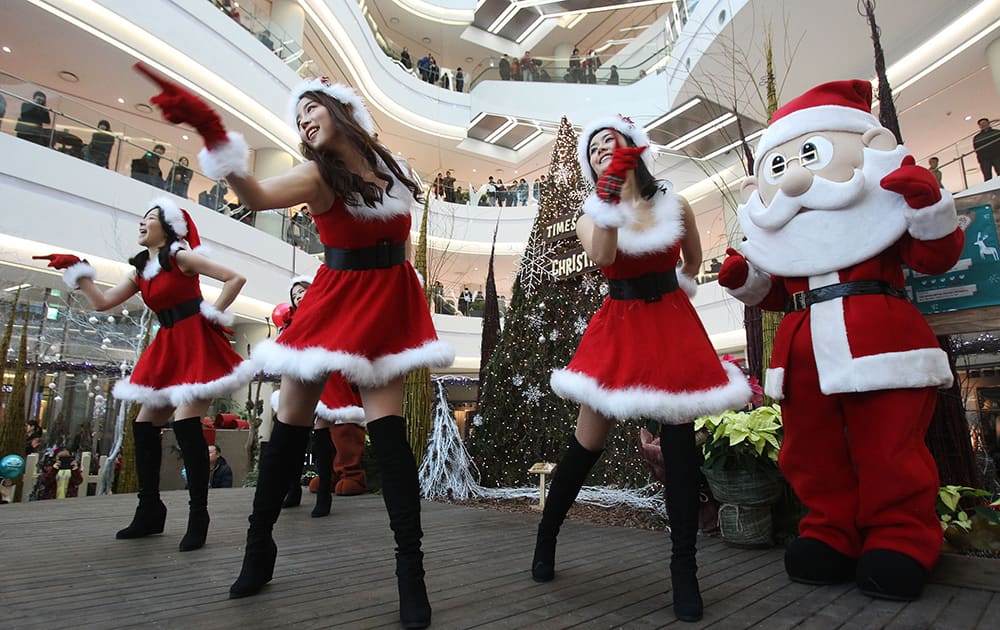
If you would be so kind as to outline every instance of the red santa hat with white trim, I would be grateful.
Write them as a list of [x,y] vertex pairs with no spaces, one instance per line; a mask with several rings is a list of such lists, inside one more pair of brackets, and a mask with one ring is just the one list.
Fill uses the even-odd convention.
[[841,80],[822,84],[811,89],[782,106],[772,115],[769,127],[762,136],[755,153],[755,161],[759,162],[768,152],[777,146],[810,132],[839,131],[863,133],[871,129],[882,127],[878,119],[871,113],[872,101],[872,84],[867,80]]
[[[578,159],[581,169],[581,173],[595,184],[597,179],[589,160],[589,148],[590,142],[596,133],[605,129],[613,129],[631,141],[637,147],[650,146],[650,140],[645,130],[627,117],[619,115],[603,117],[592,121],[585,126],[578,139]],[[651,172],[653,168],[651,151],[647,150],[642,155],[642,159]]]
[[175,251],[182,248],[186,248],[202,255],[206,254],[206,248],[202,246],[196,225],[187,211],[181,208],[172,199],[165,197],[159,197],[150,202],[148,209],[159,208],[161,217],[176,235],[179,240],[171,245],[171,250]]
[[370,135],[375,132],[374,122],[361,96],[352,88],[340,83],[333,83],[326,76],[302,81],[292,91],[288,102],[287,115],[288,121],[294,129],[297,129],[296,117],[298,103],[307,92],[316,92],[323,93],[350,108],[350,112],[355,122]]

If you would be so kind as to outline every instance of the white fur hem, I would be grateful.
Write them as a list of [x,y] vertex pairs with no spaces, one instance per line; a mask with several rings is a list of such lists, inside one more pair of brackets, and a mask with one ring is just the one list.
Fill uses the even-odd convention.
[[372,361],[361,355],[331,351],[316,346],[300,350],[285,346],[273,340],[263,340],[252,349],[252,357],[266,372],[290,376],[302,381],[313,382],[325,379],[332,372],[339,372],[350,382],[359,386],[378,387],[416,368],[424,367],[445,368],[454,362],[454,350],[451,345],[443,341],[435,340],[418,347],[395,354],[383,356]]
[[258,370],[250,361],[242,361],[230,374],[210,382],[177,385],[161,389],[156,389],[131,383],[130,377],[117,381],[111,394],[117,399],[135,402],[156,407],[176,407],[200,400],[209,400],[227,395],[249,382]]
[[752,395],[748,380],[738,367],[724,360],[721,364],[728,375],[728,383],[708,390],[677,393],[642,387],[633,387],[614,390],[603,387],[593,378],[585,374],[564,369],[554,371],[550,381],[552,388],[560,397],[587,405],[603,416],[617,420],[638,419],[653,419],[665,424],[683,424],[703,415],[744,408]]
[[230,311],[220,311],[212,304],[203,299],[200,305],[200,313],[207,319],[217,324],[224,326],[231,326],[234,321],[234,314]]
[[764,394],[775,400],[781,400],[784,398],[783,387],[785,368],[768,368],[765,373]]
[[365,426],[364,408],[356,406],[346,406],[335,409],[331,409],[321,402],[318,402],[316,409],[316,416],[321,419],[334,424],[356,424]]
[[929,207],[918,209],[912,209],[907,207],[906,214],[908,221],[908,233],[917,240],[933,240],[945,237],[953,233],[958,226],[958,221],[954,201],[950,192],[941,189],[942,199]]
[[583,208],[584,212],[591,218],[596,226],[606,229],[613,228],[620,228],[624,226],[628,220],[627,216],[624,212],[620,203],[613,204],[600,199],[596,193],[593,193],[584,200]]
[[679,286],[689,298],[693,300],[696,296],[698,291],[698,285],[694,278],[682,273],[678,270],[676,275]]
[[234,175],[240,177],[246,177],[250,175],[249,162],[249,147],[241,133],[230,131],[227,135],[228,141],[210,150],[206,147],[199,152],[198,157],[201,169],[209,178],[216,180],[221,179],[229,175]]
[[760,270],[748,262],[748,275],[746,281],[742,286],[735,289],[726,289],[729,294],[733,297],[747,305],[754,306],[763,301],[770,291],[772,284],[772,279],[770,275]]
[[80,261],[67,268],[63,272],[62,277],[65,284],[70,288],[75,290],[79,288],[79,281],[84,278],[96,279],[96,269],[86,261]]

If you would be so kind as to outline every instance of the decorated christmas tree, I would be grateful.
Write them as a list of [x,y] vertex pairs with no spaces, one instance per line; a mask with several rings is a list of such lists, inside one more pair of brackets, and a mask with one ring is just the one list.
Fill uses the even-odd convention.
[[[548,175],[549,185],[540,189],[539,211],[516,277],[501,339],[489,363],[485,378],[480,384],[480,402],[470,434],[469,451],[481,473],[483,486],[510,487],[529,484],[528,470],[535,462],[558,462],[577,421],[578,404],[558,398],[549,385],[551,370],[567,366],[591,317],[607,293],[607,285],[576,237],[575,224],[590,185],[582,178],[576,156],[577,134],[564,116],[555,141]],[[613,430],[604,455],[587,480],[589,484],[635,487],[645,485],[648,476],[638,456],[638,426],[627,424]]]

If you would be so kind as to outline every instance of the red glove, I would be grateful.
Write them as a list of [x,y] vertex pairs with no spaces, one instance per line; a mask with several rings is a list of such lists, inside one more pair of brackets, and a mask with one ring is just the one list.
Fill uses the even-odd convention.
[[164,118],[174,124],[188,123],[201,135],[207,148],[211,150],[227,141],[227,132],[218,114],[198,96],[176,83],[165,79],[141,62],[137,62],[133,67],[157,84],[163,90],[160,94],[151,98],[151,102],[160,107]]
[[746,282],[749,272],[749,264],[745,257],[732,248],[726,248],[727,257],[718,274],[718,281],[721,286],[731,289],[737,289],[743,286]]
[[647,147],[618,147],[613,151],[611,160],[606,170],[597,183],[596,191],[599,198],[607,203],[616,203],[620,201],[622,187],[629,171],[633,170],[638,164],[641,154]]
[[48,267],[60,270],[66,269],[78,263],[87,262],[74,255],[68,254],[51,254],[44,256],[34,256],[31,258],[38,260],[49,260]]
[[291,323],[292,315],[292,306],[288,303],[281,303],[276,305],[272,312],[271,317],[273,323],[280,329],[287,327]]
[[916,165],[915,160],[912,156],[906,156],[903,160],[901,166],[881,180],[880,184],[882,188],[902,195],[909,206],[914,209],[925,208],[935,204],[942,199],[940,187],[935,177],[928,169]]

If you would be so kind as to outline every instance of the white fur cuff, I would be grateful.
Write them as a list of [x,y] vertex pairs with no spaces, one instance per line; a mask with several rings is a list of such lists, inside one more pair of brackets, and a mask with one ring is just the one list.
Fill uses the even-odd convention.
[[220,311],[212,304],[207,301],[203,300],[200,305],[201,314],[207,319],[217,324],[224,326],[231,326],[234,321],[234,314],[230,311]]
[[683,273],[678,270],[676,275],[679,287],[682,289],[689,299],[693,300],[696,296],[698,291],[698,285],[694,278]]
[[85,278],[96,279],[96,269],[85,261],[80,261],[67,268],[63,272],[63,281],[72,289],[78,289],[79,280]]
[[958,226],[957,215],[953,198],[949,192],[942,189],[942,199],[930,206],[924,208],[907,210],[907,216],[909,225],[908,230],[910,235],[918,240],[935,240],[950,235]]
[[748,275],[746,281],[742,286],[735,289],[726,289],[731,296],[750,306],[754,306],[763,301],[770,291],[772,284],[771,276],[759,270],[748,262]]
[[620,205],[622,204],[610,204],[600,199],[595,193],[590,195],[584,202],[583,207],[584,212],[589,215],[597,226],[603,228],[622,228],[627,222],[627,217]]
[[242,134],[230,131],[227,135],[229,141],[217,146],[211,150],[204,148],[199,152],[198,157],[202,171],[210,178],[216,180],[223,178],[231,174],[240,177],[246,177],[250,175],[249,164],[249,148]]

